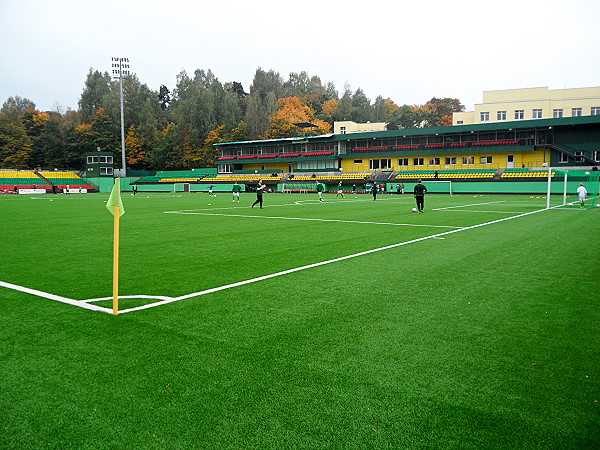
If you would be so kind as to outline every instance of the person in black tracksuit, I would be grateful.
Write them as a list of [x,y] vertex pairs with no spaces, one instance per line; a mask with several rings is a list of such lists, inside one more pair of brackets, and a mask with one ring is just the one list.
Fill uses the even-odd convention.
[[261,209],[265,209],[263,207],[263,193],[266,187],[267,186],[263,184],[263,180],[259,180],[257,187],[256,186],[257,199],[251,206],[253,209],[255,205],[259,203]]
[[372,186],[372,190],[373,200],[376,200],[377,195],[378,191],[378,187],[377,183],[374,182]]
[[427,191],[427,189],[422,183],[420,179],[419,179],[417,184],[415,185],[414,190],[414,196],[416,200],[416,202],[418,213],[423,213],[424,205],[424,196]]

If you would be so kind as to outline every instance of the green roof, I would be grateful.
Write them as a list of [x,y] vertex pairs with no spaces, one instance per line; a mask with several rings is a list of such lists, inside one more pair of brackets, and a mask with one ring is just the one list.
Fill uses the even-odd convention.
[[404,129],[374,132],[343,134],[334,135],[334,140],[353,140],[375,138],[384,138],[402,136],[409,136],[462,133],[469,132],[481,132],[514,129],[555,127],[562,126],[588,124],[600,124],[600,115],[590,116],[525,120],[496,122],[492,123],[482,123],[467,125],[460,125],[441,127],[419,128]]
[[439,127],[417,128],[344,134],[328,134],[324,135],[248,141],[217,143],[213,145],[222,147],[226,146],[271,143],[297,143],[308,142],[309,140],[326,139],[337,141],[366,139],[389,138],[401,136],[420,136],[453,134],[471,132],[483,132],[505,130],[511,130],[552,127],[592,124],[600,124],[600,115],[587,116],[508,121]]
[[218,143],[212,144],[215,146],[238,145],[243,144],[254,144],[261,143],[276,142],[301,143],[305,141],[317,139],[330,138],[334,136],[333,134],[325,134],[327,135],[309,136],[298,137],[282,138],[274,139],[258,140],[246,141],[232,142]]

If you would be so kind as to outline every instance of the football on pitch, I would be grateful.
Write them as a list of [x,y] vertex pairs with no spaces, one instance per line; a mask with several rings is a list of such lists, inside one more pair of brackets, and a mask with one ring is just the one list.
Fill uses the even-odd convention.
[[416,208],[412,208],[412,212],[416,212],[418,210]]

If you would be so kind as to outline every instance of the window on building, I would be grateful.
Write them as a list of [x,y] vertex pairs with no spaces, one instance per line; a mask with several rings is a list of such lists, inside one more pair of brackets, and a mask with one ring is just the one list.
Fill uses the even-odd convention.
[[592,152],[592,159],[597,162],[600,162],[600,151],[597,150]]
[[457,125],[461,125],[465,123],[464,122],[463,120],[458,120],[457,123]]
[[462,159],[462,164],[465,165],[470,165],[474,164],[474,157],[472,156],[463,156]]
[[408,166],[409,164],[409,159],[407,158],[399,158],[398,161],[398,165],[401,166]]
[[433,157],[429,159],[429,165],[435,166],[439,166],[440,164],[440,158],[438,157]]
[[553,112],[553,118],[562,118],[563,116],[563,109],[554,109]]
[[507,120],[507,112],[505,111],[498,111],[497,114],[497,120],[499,121],[503,121]]
[[346,134],[346,127],[340,127],[340,134]]
[[111,156],[100,156],[99,159],[99,163],[113,164],[113,157]]
[[575,151],[575,161],[578,162],[582,162],[585,160],[581,157],[584,155],[584,151]]
[[600,107],[591,107],[591,115],[600,115]]
[[363,160],[361,159],[355,159],[354,162],[354,164],[362,164],[363,162]]
[[533,109],[533,119],[541,119],[543,118],[543,114],[542,109]]
[[564,154],[565,153],[560,153],[559,156],[559,163],[568,163],[568,155]]
[[413,161],[413,165],[416,166],[423,166],[424,164],[424,158],[414,158]]
[[577,117],[582,116],[582,108],[572,108],[572,117]]
[[445,164],[448,165],[456,165],[456,157],[446,157],[445,160]]
[[524,118],[524,110],[515,110],[514,115],[514,119],[517,120],[523,120]]
[[88,156],[87,159],[87,163],[90,164],[98,163],[98,157],[96,156]]
[[383,170],[390,169],[391,167],[391,159],[373,159],[375,160],[370,160],[370,170]]
[[488,122],[490,119],[490,113],[488,112],[480,112],[480,121],[483,122]]
[[480,164],[492,164],[492,156],[480,156]]
[[100,175],[113,175],[113,168],[109,167],[101,167],[100,170]]

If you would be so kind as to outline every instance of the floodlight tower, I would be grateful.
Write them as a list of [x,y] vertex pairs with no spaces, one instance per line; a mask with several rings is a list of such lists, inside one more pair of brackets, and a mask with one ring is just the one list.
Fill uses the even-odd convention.
[[129,59],[121,57],[111,57],[113,78],[119,79],[120,101],[121,130],[122,163],[122,176],[126,177],[126,159],[125,144],[124,121],[124,112],[123,89],[123,77],[130,75],[129,68]]

